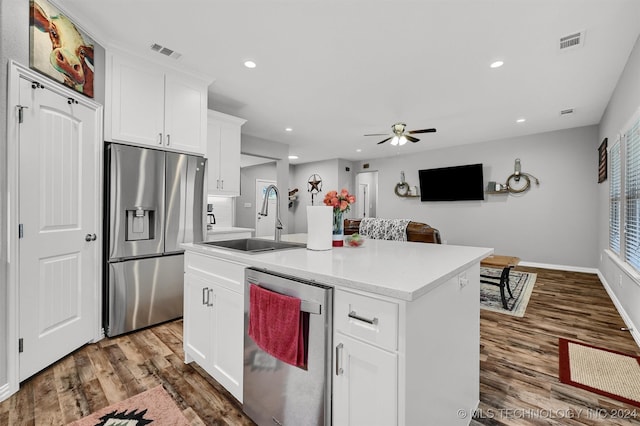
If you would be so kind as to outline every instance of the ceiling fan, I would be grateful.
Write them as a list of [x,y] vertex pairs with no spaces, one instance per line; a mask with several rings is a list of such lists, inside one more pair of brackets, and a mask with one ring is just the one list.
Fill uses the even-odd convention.
[[[377,143],[381,144],[390,140],[391,140],[390,145],[404,145],[408,140],[414,143],[419,141],[420,139],[409,135],[423,133],[432,133],[437,132],[435,128],[415,130],[405,131],[406,125],[405,123],[398,123],[392,125],[391,127],[392,131],[392,135]],[[363,136],[388,136],[388,134],[382,133],[377,134],[366,134]]]

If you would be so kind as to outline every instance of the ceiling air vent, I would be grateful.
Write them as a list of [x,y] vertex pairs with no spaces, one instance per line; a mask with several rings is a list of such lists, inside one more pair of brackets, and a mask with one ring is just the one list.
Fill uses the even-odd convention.
[[572,108],[568,108],[560,111],[560,116],[565,116],[570,115],[574,113],[574,109]]
[[559,50],[564,51],[571,49],[575,49],[584,45],[585,30],[577,32],[561,37],[559,41]]
[[181,57],[181,54],[174,51],[168,48],[155,43],[151,45],[151,50],[155,51],[166,56],[170,57],[174,59],[177,59]]

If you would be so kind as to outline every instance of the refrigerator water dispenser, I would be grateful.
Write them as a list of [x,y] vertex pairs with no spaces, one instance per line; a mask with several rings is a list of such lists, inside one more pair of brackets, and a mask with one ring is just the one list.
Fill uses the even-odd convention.
[[154,222],[154,210],[146,210],[141,207],[136,207],[135,210],[126,210],[127,225],[125,241],[132,241],[149,240],[154,238],[153,231],[155,229]]

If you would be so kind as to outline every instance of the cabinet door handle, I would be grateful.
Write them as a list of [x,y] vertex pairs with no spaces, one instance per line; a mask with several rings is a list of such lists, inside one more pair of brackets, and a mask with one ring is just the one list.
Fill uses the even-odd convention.
[[220,180],[221,184],[221,189],[224,189],[224,180]]
[[358,316],[356,312],[355,311],[351,311],[350,313],[349,311],[348,317],[356,320],[364,322],[369,324],[376,325],[378,324],[378,318],[376,317],[372,318],[374,319],[369,319],[364,317]]
[[218,178],[216,181],[216,188],[219,189],[220,189],[220,181]]
[[167,134],[166,137],[166,145],[169,146],[170,144],[170,134]]
[[209,294],[207,306],[212,307],[213,307],[213,300],[215,296],[213,293],[213,289],[209,289]]
[[162,145],[163,141],[163,134],[161,133],[159,133],[159,145]]
[[209,289],[206,287],[205,286],[202,290],[202,304],[208,306],[209,300]]
[[335,351],[335,355],[336,359],[335,364],[336,371],[335,369],[336,376],[342,375],[344,371],[342,367],[341,366],[341,360],[343,347],[343,343],[341,343],[336,346]]

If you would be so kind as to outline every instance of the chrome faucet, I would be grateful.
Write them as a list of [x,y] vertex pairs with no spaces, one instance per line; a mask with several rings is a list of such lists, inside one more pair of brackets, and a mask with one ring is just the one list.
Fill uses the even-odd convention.
[[276,186],[272,184],[266,188],[262,206],[259,216],[268,216],[268,203],[269,193],[273,190],[276,196],[276,207],[275,230],[275,235],[274,237],[276,242],[281,242],[281,235],[283,227],[280,216],[280,209],[279,192]]

